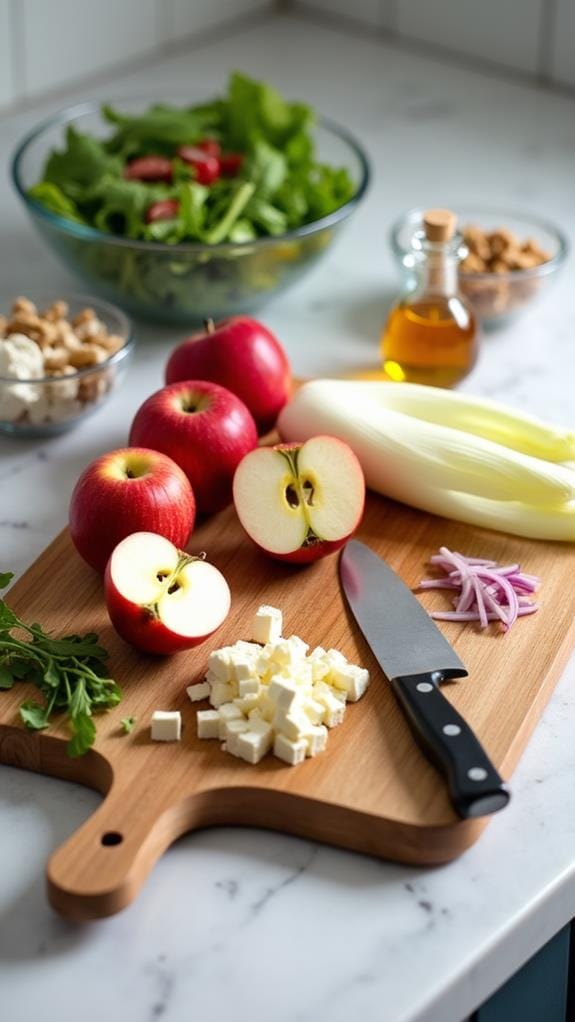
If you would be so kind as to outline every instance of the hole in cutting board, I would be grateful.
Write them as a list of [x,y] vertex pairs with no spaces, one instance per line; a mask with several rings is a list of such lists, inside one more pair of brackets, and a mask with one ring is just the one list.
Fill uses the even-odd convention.
[[123,835],[118,832],[111,831],[103,834],[101,840],[101,844],[105,846],[115,846],[121,844],[123,841]]

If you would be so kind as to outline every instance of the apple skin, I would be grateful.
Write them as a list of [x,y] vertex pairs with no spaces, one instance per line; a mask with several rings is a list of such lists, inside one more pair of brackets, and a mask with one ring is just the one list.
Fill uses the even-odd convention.
[[241,399],[254,417],[260,435],[267,433],[275,424],[278,415],[290,396],[291,384],[291,373],[286,353],[273,333],[257,320],[244,316],[234,316],[213,325],[213,321],[206,321],[206,330],[193,335],[176,347],[168,360],[165,377],[167,384],[190,379],[202,379],[212,381],[226,387]]
[[169,655],[195,647],[207,639],[212,632],[204,636],[194,637],[186,637],[177,635],[167,628],[162,621],[155,618],[144,608],[126,599],[118,590],[112,579],[110,566],[111,557],[106,567],[104,578],[104,588],[107,610],[114,629],[126,642],[143,652],[158,655]]
[[[173,542],[178,548],[185,547],[193,531],[196,511],[196,502],[192,488],[185,474],[173,460],[161,453],[150,449],[131,447],[112,451],[98,457],[83,471],[74,488],[69,507],[69,526],[72,540],[80,556],[97,571],[104,572],[109,558],[116,545],[129,534],[139,531],[154,531]],[[127,474],[132,465],[139,474],[132,478]]]
[[232,501],[232,483],[235,469],[244,456],[258,445],[257,429],[253,418],[246,406],[237,396],[225,388],[209,381],[186,380],[165,387],[150,396],[138,410],[131,427],[129,443],[136,446],[150,446],[165,454],[178,464],[188,478],[194,492],[198,511],[212,513],[225,507]]

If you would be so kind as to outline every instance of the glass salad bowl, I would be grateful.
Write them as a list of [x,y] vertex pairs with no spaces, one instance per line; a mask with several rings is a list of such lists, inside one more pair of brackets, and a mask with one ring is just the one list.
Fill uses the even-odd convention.
[[[457,215],[459,229],[472,225],[486,232],[505,228],[522,240],[532,239],[551,256],[547,261],[530,268],[509,270],[505,272],[465,272],[460,269],[459,282],[461,290],[471,302],[484,327],[491,328],[503,325],[520,313],[556,279],[568,255],[569,247],[567,240],[559,228],[539,217],[502,208],[485,206],[458,206],[453,210]],[[410,241],[416,231],[421,228],[423,209],[415,208],[405,213],[392,227],[390,233],[390,245],[402,273],[408,282],[412,278],[413,256]]]
[[[313,130],[319,160],[347,168],[357,188],[353,198],[328,216],[283,234],[242,243],[226,242],[214,245],[191,242],[175,244],[135,240],[113,235],[53,213],[27,195],[28,189],[41,179],[45,160],[52,149],[61,148],[66,128],[72,124],[78,131],[101,137],[110,132],[100,113],[100,103],[92,102],[67,108],[41,124],[21,142],[12,160],[12,180],[35,227],[61,261],[96,293],[138,317],[169,323],[191,324],[209,317],[218,319],[234,313],[254,311],[303,276],[331,244],[344,222],[352,215],[364,195],[369,181],[369,165],[362,147],[346,130],[323,118]],[[130,99],[117,104],[128,113],[138,113],[150,106],[150,99]]]
[[[23,437],[41,437],[59,434],[68,430],[101,407],[122,382],[134,347],[130,323],[121,310],[106,302],[87,295],[61,295],[33,292],[24,301],[31,300],[40,312],[64,301],[68,309],[66,320],[89,319],[90,325],[85,322],[74,342],[75,330],[70,342],[81,353],[68,357],[74,363],[49,371],[44,363],[66,349],[63,341],[37,334],[33,325],[34,314],[14,312],[14,298],[0,298],[0,317],[2,324],[0,343],[0,432]],[[31,361],[29,355],[20,364],[13,355],[12,362],[2,349],[6,337],[14,339],[11,346],[31,349],[35,370],[33,374],[26,370]],[[100,347],[99,332],[106,333],[110,352],[108,358]],[[42,318],[46,329],[55,330],[59,323],[52,324]],[[94,364],[80,364],[90,361]]]

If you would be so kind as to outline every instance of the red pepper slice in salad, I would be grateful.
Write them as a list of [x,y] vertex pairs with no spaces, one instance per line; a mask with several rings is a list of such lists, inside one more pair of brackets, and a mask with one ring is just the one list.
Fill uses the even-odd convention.
[[171,183],[173,173],[171,160],[164,156],[151,154],[143,157],[139,157],[129,161],[124,169],[124,178],[128,180],[153,181],[163,181],[167,183]]
[[220,161],[221,175],[227,177],[236,177],[240,170],[244,159],[243,153],[232,153],[221,154]]
[[197,147],[208,155],[219,159],[221,155],[221,146],[214,138],[205,138],[197,143]]
[[220,163],[218,158],[205,152],[205,151],[197,146],[192,146],[184,145],[179,147],[177,154],[183,161],[192,166],[195,171],[197,181],[203,185],[211,185],[220,175]]
[[161,220],[171,219],[177,216],[179,211],[179,201],[176,199],[165,199],[152,204],[147,210],[145,216],[145,222],[148,224]]

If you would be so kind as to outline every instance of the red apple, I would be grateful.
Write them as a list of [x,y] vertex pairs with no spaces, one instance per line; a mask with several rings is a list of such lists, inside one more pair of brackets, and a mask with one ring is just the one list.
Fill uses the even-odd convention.
[[246,316],[236,316],[214,324],[213,320],[206,320],[204,332],[193,335],[182,343],[172,352],[166,368],[166,380],[167,384],[188,379],[203,379],[215,382],[229,389],[243,401],[255,419],[260,435],[266,433],[273,427],[279,413],[289,398],[291,379],[288,359],[278,340],[263,324]]
[[111,621],[120,636],[140,650],[156,654],[171,654],[200,644],[220,626],[228,615],[231,599],[228,584],[219,570],[202,559],[183,552],[167,539],[153,532],[136,532],[122,540],[114,550],[107,564],[105,575],[105,598]]
[[278,559],[295,563],[308,563],[337,550],[347,541],[359,524],[363,513],[365,497],[365,481],[359,461],[349,446],[344,442],[331,436],[316,436],[301,444],[279,444],[273,447],[262,447],[246,455],[235,473],[233,489],[235,507],[242,526],[253,541],[265,552]]
[[211,382],[190,380],[168,386],[150,396],[138,410],[131,427],[130,445],[150,446],[172,458],[186,474],[193,488],[198,509],[203,512],[215,512],[231,502],[233,474],[242,457],[256,446],[258,441],[255,423],[249,411],[240,399],[225,388]]
[[144,529],[152,530],[181,546],[186,545],[194,527],[196,506],[193,490],[183,471],[168,457],[154,450],[131,447],[108,452],[99,457],[85,469],[75,486],[69,508],[69,526],[72,539],[80,555],[95,569],[103,572],[111,552],[120,541],[131,533]]

